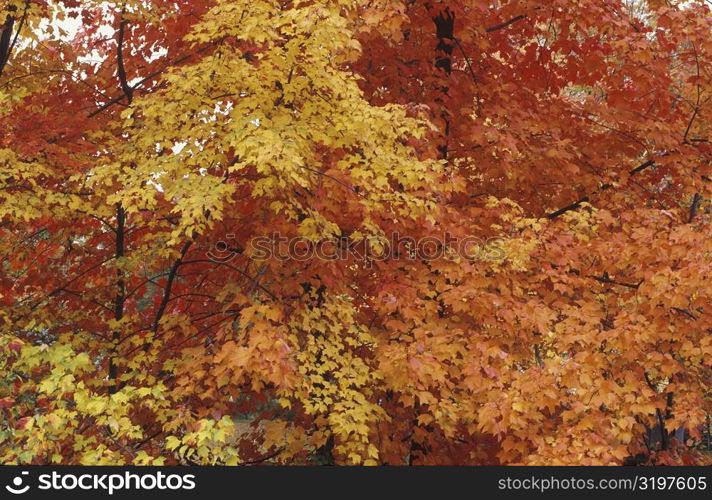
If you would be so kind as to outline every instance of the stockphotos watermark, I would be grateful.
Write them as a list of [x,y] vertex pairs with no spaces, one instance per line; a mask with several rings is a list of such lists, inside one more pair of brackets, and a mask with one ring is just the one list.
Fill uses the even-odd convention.
[[[396,232],[389,237],[352,239],[344,236],[326,238],[315,240],[299,236],[288,237],[279,233],[275,233],[250,239],[247,245],[247,254],[256,260],[305,261],[316,259],[327,261],[360,261],[369,265],[373,262],[393,260],[404,261],[433,261],[443,259],[453,259],[501,261],[506,258],[505,240],[501,238],[483,238],[472,236],[458,238],[447,232],[440,236],[429,236],[421,238],[403,236]],[[224,240],[219,241],[206,253],[211,260],[222,263],[229,262],[245,251],[234,234],[227,234]]]
[[164,490],[174,491],[179,490],[192,490],[196,488],[195,474],[167,474],[161,471],[141,473],[134,473],[127,471],[120,473],[101,474],[97,473],[63,473],[55,471],[37,475],[37,484],[33,487],[29,482],[30,471],[22,471],[19,475],[15,476],[5,488],[10,493],[14,495],[21,495],[35,489],[47,491],[67,491],[78,490],[98,492],[106,492],[111,495],[118,491],[134,490],[139,491]]

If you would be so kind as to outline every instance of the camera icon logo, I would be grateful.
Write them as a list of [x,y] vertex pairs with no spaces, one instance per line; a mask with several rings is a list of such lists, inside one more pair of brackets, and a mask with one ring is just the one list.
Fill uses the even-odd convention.
[[23,482],[23,476],[29,475],[29,472],[23,471],[20,476],[16,476],[12,481],[12,485],[6,485],[6,490],[13,494],[24,494],[30,489],[29,485],[22,486]]

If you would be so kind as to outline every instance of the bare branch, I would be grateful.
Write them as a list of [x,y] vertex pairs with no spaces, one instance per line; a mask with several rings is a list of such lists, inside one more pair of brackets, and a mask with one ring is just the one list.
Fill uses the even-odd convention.
[[577,201],[545,216],[549,219],[554,219],[560,216],[569,211],[575,210],[582,204],[589,201],[588,195],[584,197]]
[[156,332],[167,305],[170,300],[171,292],[172,288],[178,269],[182,263],[184,257],[192,244],[192,241],[188,241],[183,247],[179,257],[173,264],[169,272],[167,281],[162,300],[159,306],[154,320],[152,330]]
[[121,11],[118,31],[117,50],[118,74],[121,86],[122,89],[129,105],[131,104],[133,96],[133,88],[128,84],[123,55],[123,46],[125,34],[125,29],[127,22],[124,18],[125,8],[125,3]]
[[[144,84],[162,73],[171,67],[179,64],[194,56],[206,51],[221,42],[223,40],[219,40],[211,44],[207,45],[191,53],[187,54],[167,63],[161,68],[151,73],[137,82],[132,88],[133,92]],[[124,93],[111,99],[92,112],[88,114],[89,119],[97,115],[116,104],[119,103],[127,97]]]
[[[562,215],[567,212],[577,209],[581,204],[590,200],[589,196],[585,196],[577,201],[545,216],[547,219],[554,219]],[[656,164],[654,160],[649,160],[629,171],[629,175],[633,176]],[[596,192],[609,189],[611,186],[607,184],[600,187]]]
[[688,221],[688,223],[692,223],[696,216],[701,202],[703,198],[699,193],[695,193],[690,207],[690,211]]
[[13,27],[14,27],[15,19],[13,12],[17,9],[13,5],[8,8],[10,10],[2,27],[2,31],[0,34],[0,75],[1,75],[5,65],[9,59]]
[[488,33],[494,32],[505,28],[519,21],[527,18],[529,16],[522,14],[508,20],[502,23],[495,25],[485,29],[485,32]]

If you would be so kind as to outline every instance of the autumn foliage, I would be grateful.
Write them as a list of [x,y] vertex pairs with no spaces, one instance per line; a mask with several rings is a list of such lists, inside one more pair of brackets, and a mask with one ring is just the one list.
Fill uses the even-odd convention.
[[[709,433],[712,327],[712,10],[703,0],[402,0],[0,0],[0,462],[36,464],[706,464]],[[306,243],[330,240],[346,247],[343,258],[281,258],[261,252],[254,242],[277,234]],[[447,237],[485,242],[475,255],[442,251],[436,259],[392,250],[394,234],[419,242]]]

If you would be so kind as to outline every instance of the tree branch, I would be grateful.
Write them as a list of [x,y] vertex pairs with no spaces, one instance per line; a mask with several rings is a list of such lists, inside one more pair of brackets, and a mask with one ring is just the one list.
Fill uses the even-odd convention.
[[549,219],[554,219],[562,215],[567,212],[577,209],[580,205],[589,201],[589,196],[584,196],[579,200],[575,202],[545,216]]
[[128,84],[123,55],[123,45],[127,21],[123,18],[125,10],[125,4],[124,4],[121,11],[118,31],[117,50],[117,59],[118,67],[117,71],[121,86],[122,89],[129,105],[131,104],[133,96],[133,88]]
[[514,17],[504,22],[490,27],[485,29],[485,33],[491,33],[505,28],[515,23],[528,17],[525,13]]
[[10,5],[9,12],[7,15],[0,34],[0,76],[1,76],[5,65],[9,59],[11,45],[12,33],[15,21],[15,17],[13,15],[14,11],[16,11],[16,7]]
[[186,265],[190,264],[205,263],[210,263],[219,265],[227,267],[235,271],[250,281],[254,285],[265,293],[271,298],[276,301],[277,297],[269,290],[259,283],[256,279],[240,269],[226,262],[222,262],[217,260],[203,259],[195,259],[197,260],[186,261],[182,263]]
[[[117,328],[112,334],[112,353],[108,361],[108,377],[112,385],[108,389],[109,394],[115,394],[120,388],[120,384],[118,378],[118,366],[115,361],[117,344],[121,341],[121,331]],[[117,206],[116,216],[117,224],[115,234],[115,256],[118,262],[125,256],[125,230],[126,214],[124,209],[120,203]],[[122,320],[124,315],[125,293],[125,282],[123,278],[123,271],[118,266],[116,271],[117,281],[117,289],[115,299],[114,319],[118,322]]]
[[690,211],[688,219],[688,223],[692,223],[696,216],[701,202],[703,198],[699,193],[695,193],[690,207]]
[[656,164],[654,160],[649,160],[629,171],[630,176],[631,175],[635,175],[644,170]]
[[592,278],[601,283],[607,284],[611,284],[615,285],[629,288],[634,289],[638,289],[643,282],[642,280],[636,284],[621,282],[614,280],[609,277],[607,272],[604,272],[602,276],[589,276]]
[[275,451],[259,458],[246,461],[240,463],[240,465],[252,465],[264,462],[275,457],[286,449],[282,446]]
[[[567,212],[577,209],[582,203],[591,201],[590,200],[589,196],[584,196],[579,200],[551,213],[546,215],[545,217],[551,220],[560,216]],[[629,175],[633,176],[656,164],[654,160],[649,160],[630,170]],[[607,184],[600,187],[596,192],[609,189],[611,185]]]
[[167,281],[162,300],[158,308],[153,324],[152,330],[156,332],[167,305],[170,300],[170,297],[173,284],[178,269],[182,263],[184,257],[192,244],[192,241],[188,241],[183,247],[179,257],[173,264],[169,272]]
[[[151,73],[137,82],[131,89],[134,91],[148,81],[154,78],[173,66],[184,62],[190,58],[203,52],[216,45],[222,41],[222,39],[205,46],[191,53],[187,54],[167,63],[161,68]],[[120,102],[126,98],[126,94],[122,94],[111,99],[87,115],[88,118],[94,117],[114,105]]]

